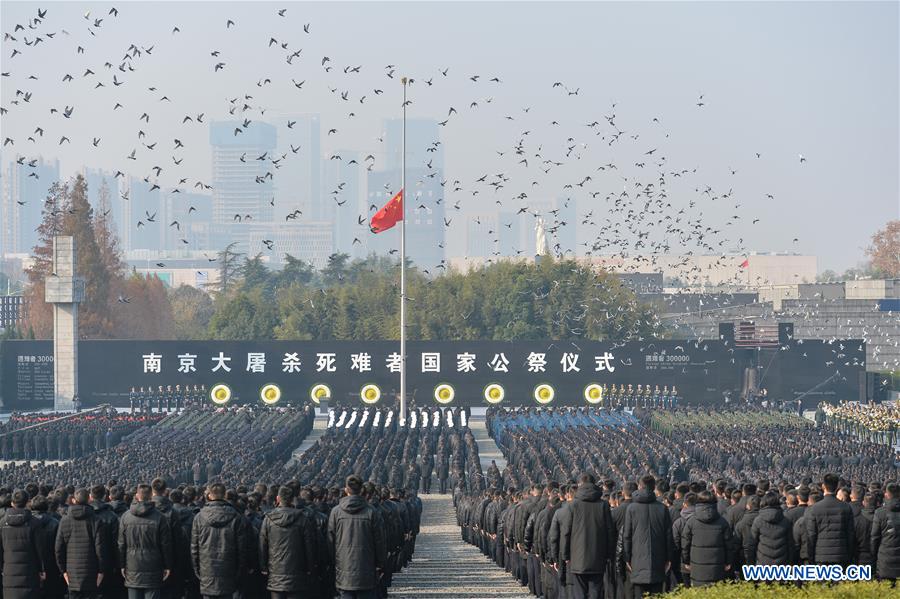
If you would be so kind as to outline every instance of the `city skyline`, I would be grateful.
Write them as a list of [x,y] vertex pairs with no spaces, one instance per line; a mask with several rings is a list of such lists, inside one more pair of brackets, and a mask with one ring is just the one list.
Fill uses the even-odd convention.
[[[662,216],[688,210],[687,220],[720,232],[708,245],[737,253],[768,251],[816,254],[823,268],[841,270],[860,261],[869,236],[898,212],[897,72],[896,5],[809,5],[563,4],[522,4],[514,15],[497,4],[481,4],[477,21],[469,18],[472,5],[403,5],[408,21],[442,26],[411,28],[405,41],[377,35],[402,7],[385,3],[287,4],[286,16],[278,17],[275,3],[229,3],[224,10],[236,25],[225,27],[226,14],[210,16],[208,3],[182,3],[177,14],[151,10],[152,4],[127,4],[97,27],[81,18],[85,9],[104,14],[108,6],[55,4],[39,25],[68,33],[26,48],[20,35],[5,45],[22,50],[8,62],[2,95],[5,139],[1,161],[58,159],[63,177],[88,168],[125,172],[141,180],[160,165],[163,196],[177,188],[179,179],[211,185],[213,162],[208,148],[209,122],[228,119],[268,121],[279,131],[278,153],[288,145],[299,149],[271,184],[276,196],[292,187],[289,172],[304,164],[311,180],[324,174],[310,165],[345,150],[372,157],[373,171],[389,171],[397,156],[387,148],[395,134],[386,124],[399,116],[400,75],[411,76],[409,118],[440,121],[444,205],[450,225],[445,228],[447,257],[465,255],[468,216],[495,212],[514,213],[530,201],[575,201],[578,207],[576,239],[595,240],[624,252],[705,251],[695,236],[674,234],[648,220],[648,248],[627,209],[610,210],[614,193],[628,193],[627,203],[640,215],[646,187],[665,175]],[[26,23],[37,15],[32,4],[8,2],[1,7],[6,24]],[[636,45],[623,26],[593,37],[590,23],[639,25],[645,34]],[[464,30],[469,43],[449,53],[433,50]],[[317,115],[318,151],[311,126],[287,127],[299,115]],[[834,48],[823,42],[837,32],[853,41],[849,48]],[[847,106],[864,106],[851,123],[843,117]],[[309,199],[330,191],[310,181]],[[274,208],[283,214],[290,202],[278,200]],[[521,236],[527,238],[532,222],[523,220]],[[422,166],[421,156],[410,156],[410,167]],[[511,62],[506,47],[518,54]]]

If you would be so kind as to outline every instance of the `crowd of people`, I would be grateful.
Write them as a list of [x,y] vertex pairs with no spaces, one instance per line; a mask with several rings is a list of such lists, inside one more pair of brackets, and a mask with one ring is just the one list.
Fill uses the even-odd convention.
[[844,402],[837,405],[824,402],[818,406],[816,413],[816,420],[817,424],[826,426],[842,432],[854,434],[858,437],[867,441],[895,446],[900,440],[900,405],[894,404],[862,404],[854,402]]
[[463,539],[475,545],[537,596],[549,599],[591,597],[639,597],[685,585],[699,585],[742,577],[742,564],[862,564],[872,566],[874,576],[893,580],[900,576],[900,490],[897,455],[889,449],[831,429],[822,430],[795,416],[756,409],[652,411],[638,418],[626,413],[587,408],[489,410],[488,428],[507,460],[507,468],[493,477],[488,472],[489,488],[454,498]]
[[657,384],[651,391],[651,385],[638,384],[636,388],[631,384],[609,385],[603,384],[600,405],[615,409],[653,408],[660,409],[667,409],[676,407],[681,399],[674,385],[671,390],[665,384],[662,390]]
[[125,437],[143,427],[151,426],[163,418],[160,414],[149,415],[118,414],[112,409],[81,414],[45,413],[12,413],[8,421],[0,427],[0,460],[67,460],[81,457],[103,450],[107,450],[116,445]]
[[59,464],[31,461],[0,468],[0,561],[4,597],[17,597],[167,599],[237,596],[282,599],[298,597],[372,599],[386,596],[393,576],[410,562],[421,517],[420,488],[428,493],[432,477],[445,491],[452,483],[469,490],[469,480],[480,480],[477,451],[463,411],[412,411],[406,427],[398,427],[394,410],[338,410],[331,413],[329,430],[300,461],[287,461],[313,427],[313,408],[244,408],[192,408],[166,417],[125,437],[117,446]]
[[427,494],[433,491],[446,493],[461,486],[468,490],[484,489],[484,478],[474,437],[467,424],[466,412],[460,410],[414,409],[408,415],[407,426],[399,426],[398,412],[392,408],[344,408],[330,411],[328,430],[302,455],[302,460],[289,467],[286,475],[307,484],[333,485],[354,473],[366,481],[396,489],[410,489]]
[[35,479],[54,486],[69,485],[84,486],[113,479],[128,487],[160,476],[171,487],[182,483],[198,485],[210,482],[221,482],[229,486],[250,485],[260,482],[283,481],[279,469],[312,428],[314,414],[311,408],[281,407],[276,408],[245,406],[194,408],[170,414],[153,426],[140,428],[113,447],[61,463],[50,463],[39,461],[8,463],[0,469],[0,483],[10,488],[20,488]]

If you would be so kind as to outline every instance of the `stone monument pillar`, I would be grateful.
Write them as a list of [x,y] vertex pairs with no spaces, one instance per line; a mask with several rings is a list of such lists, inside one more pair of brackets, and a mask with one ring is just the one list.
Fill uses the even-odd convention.
[[52,271],[45,281],[45,302],[53,304],[54,336],[54,409],[60,411],[73,409],[73,401],[78,389],[78,303],[82,301],[84,296],[84,281],[75,275],[76,253],[74,236],[55,236],[53,242]]

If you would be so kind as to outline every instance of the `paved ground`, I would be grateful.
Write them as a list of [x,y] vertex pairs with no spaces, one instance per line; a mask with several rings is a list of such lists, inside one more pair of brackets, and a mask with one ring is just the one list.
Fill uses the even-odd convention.
[[506,468],[506,461],[502,453],[493,440],[489,435],[485,425],[485,419],[484,414],[473,413],[469,420],[468,424],[478,445],[480,461],[485,472],[490,464],[491,460],[495,460],[497,465],[501,472]]
[[404,571],[394,576],[390,597],[414,599],[531,599],[530,594],[505,572],[481,554],[477,548],[462,541],[450,495],[421,495],[423,503],[423,519],[412,562]]

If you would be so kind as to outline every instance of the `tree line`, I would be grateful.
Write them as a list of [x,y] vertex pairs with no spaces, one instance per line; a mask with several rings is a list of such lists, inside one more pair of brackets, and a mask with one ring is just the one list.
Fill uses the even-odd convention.
[[[281,269],[271,269],[262,255],[242,256],[230,245],[218,254],[219,277],[205,290],[184,286],[169,290],[158,277],[128,271],[107,210],[102,211],[105,189],[101,189],[98,211],[89,204],[86,182],[80,175],[67,183],[54,183],[46,197],[33,263],[27,271],[24,325],[7,336],[52,338],[52,306],[44,302],[44,281],[52,272],[52,242],[55,235],[73,235],[77,249],[77,272],[85,281],[85,300],[79,307],[80,336],[87,339],[255,339],[346,340],[397,339],[399,335],[399,261],[382,255],[353,260],[346,254],[334,253],[320,270],[288,254]],[[409,263],[407,270],[407,338],[429,340],[606,339],[615,341],[661,335],[661,324],[650,306],[642,303],[612,275],[566,260],[547,258],[537,263],[522,261],[500,261],[466,272],[449,270],[432,277]]]

